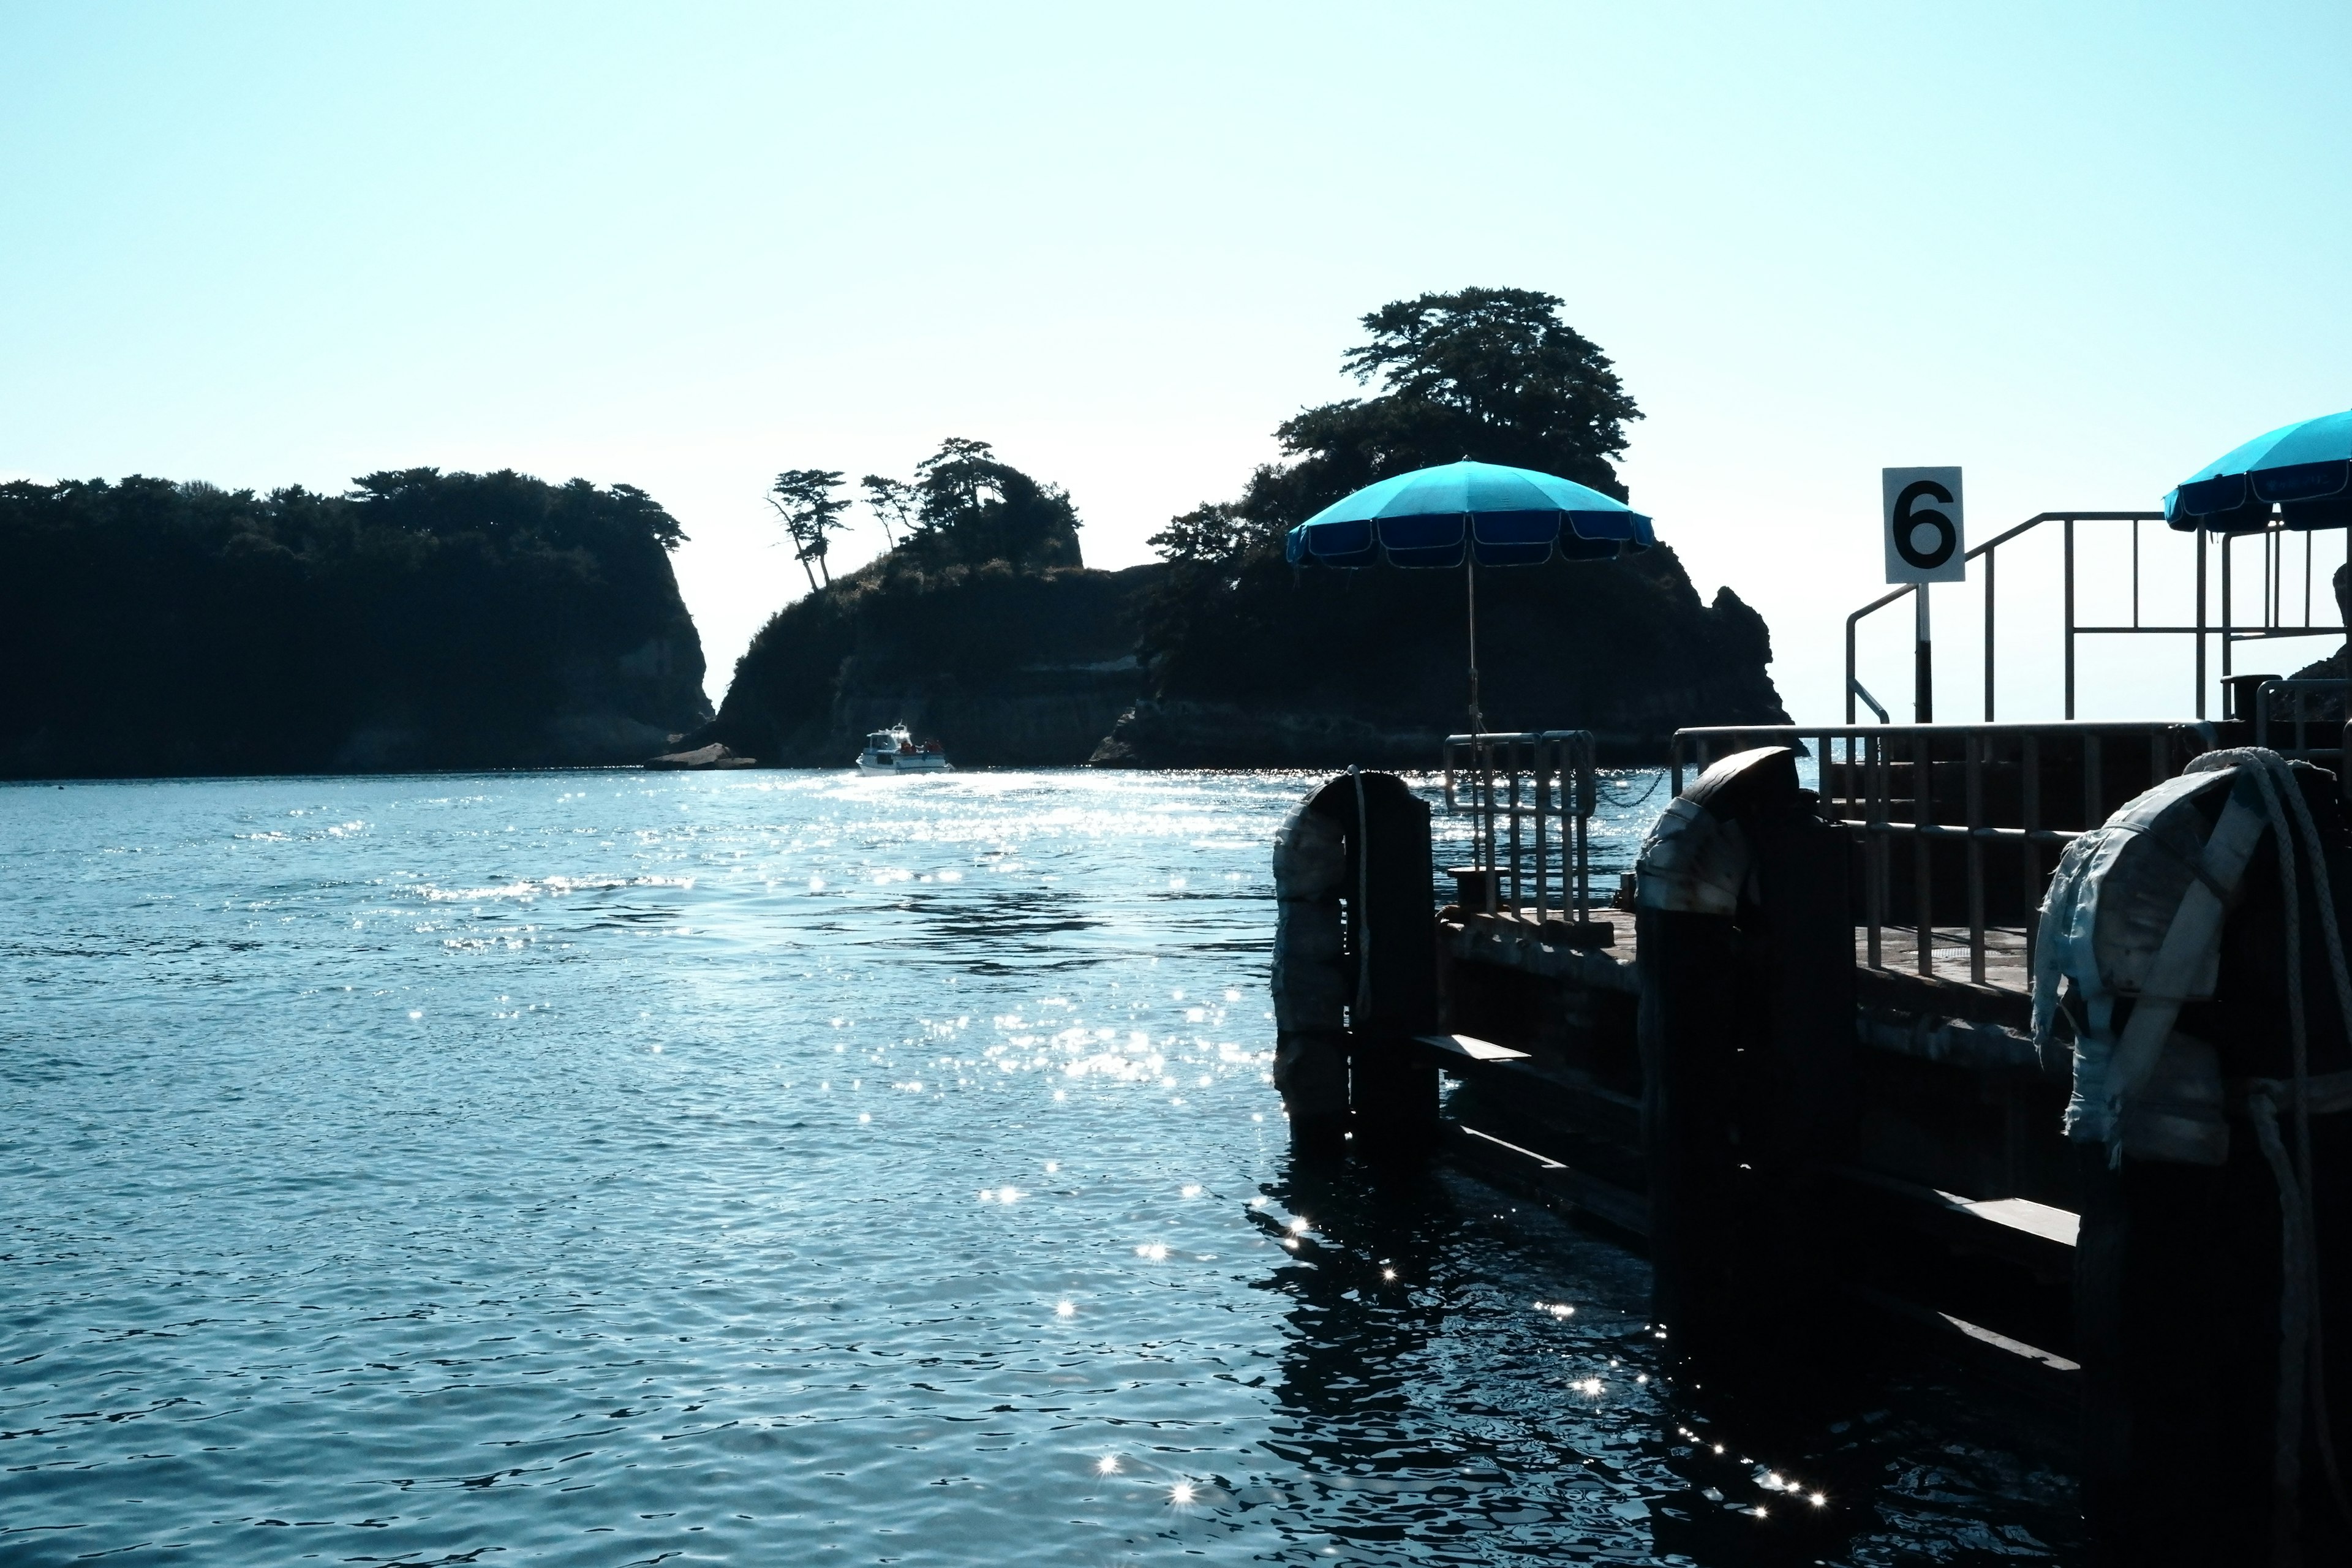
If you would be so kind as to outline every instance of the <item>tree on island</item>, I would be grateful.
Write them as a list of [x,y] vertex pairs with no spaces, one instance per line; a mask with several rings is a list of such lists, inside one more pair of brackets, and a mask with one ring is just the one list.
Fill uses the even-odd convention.
[[895,550],[900,542],[899,533],[911,534],[918,525],[919,497],[913,484],[870,473],[861,479],[860,484],[866,494],[866,503],[884,529],[888,548]]
[[989,442],[950,437],[944,438],[938,452],[916,464],[919,525],[926,530],[947,528],[974,517],[989,499],[1002,499],[992,446]]
[[1079,518],[1066,491],[998,460],[990,442],[950,436],[933,455],[917,463],[911,483],[870,474],[861,480],[870,509],[905,531],[894,542],[891,559],[917,570],[1002,562],[1016,570],[1080,565]]
[[1173,519],[1160,531],[1145,541],[1165,559],[1178,563],[1219,564],[1237,558],[1258,541],[1263,531],[1236,502],[1206,503]]
[[830,586],[827,535],[845,527],[839,516],[851,503],[833,493],[845,481],[842,471],[811,469],[788,470],[778,474],[766,500],[782,518],[798,560],[807,574],[813,594],[820,590],[818,573],[824,572],[824,585]]
[[[1190,703],[1196,732],[1229,726],[1237,737],[1276,710],[1318,722],[1342,712],[1382,733],[1406,735],[1451,715],[1459,700],[1462,586],[1440,572],[1297,572],[1284,558],[1286,531],[1360,488],[1407,471],[1467,458],[1550,472],[1624,500],[1613,466],[1640,412],[1605,353],[1566,323],[1559,297],[1528,289],[1475,288],[1391,302],[1360,318],[1366,336],[1341,361],[1370,395],[1302,409],[1275,431],[1284,460],[1257,468],[1234,500],[1202,505],[1173,519],[1150,540],[1171,569],[1144,604],[1139,652],[1152,676],[1151,704],[1134,726],[1133,754],[1200,756],[1197,736],[1175,736],[1165,715]],[[1488,652],[1487,710],[1502,726],[1583,724],[1654,737],[1682,723],[1780,712],[1764,669],[1770,654],[1763,621],[1727,588],[1702,602],[1669,546],[1609,563],[1481,574],[1478,613]]]
[[1369,340],[1345,353],[1342,366],[1360,383],[1381,382],[1379,395],[1304,409],[1274,432],[1289,463],[1259,467],[1238,501],[1195,509],[1148,541],[1173,562],[1224,565],[1276,547],[1286,530],[1359,488],[1393,475],[1464,458],[1554,473],[1623,499],[1612,462],[1625,447],[1624,423],[1643,416],[1605,353],[1560,319],[1561,299],[1531,289],[1473,288],[1390,303],[1360,318]]

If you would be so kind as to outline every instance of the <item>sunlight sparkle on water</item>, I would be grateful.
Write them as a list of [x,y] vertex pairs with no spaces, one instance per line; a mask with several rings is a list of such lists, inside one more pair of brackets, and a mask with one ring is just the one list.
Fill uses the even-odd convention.
[[[561,1431],[627,1342],[670,1342],[646,1409],[563,1459],[565,1530],[619,1529],[634,1557],[790,1563],[813,1554],[811,1525],[726,1443],[669,1440],[681,1429],[751,1428],[790,1404],[824,1411],[825,1505],[845,1536],[947,1521],[959,1562],[1136,1563],[1152,1545],[1222,1568],[1275,1555],[1337,1563],[1429,1550],[1457,1526],[1498,1557],[1654,1560],[1644,1502],[1685,1491],[1704,1436],[1645,1440],[1646,1355],[1627,1353],[1624,1398],[1591,1364],[1654,1334],[1642,1265],[1547,1220],[1487,1226],[1482,1188],[1402,1210],[1290,1170],[1263,963],[1276,915],[1266,848],[1307,783],[1297,777],[968,773],[881,793],[837,771],[600,779],[579,820],[533,818],[529,804],[582,779],[500,774],[460,786],[390,777],[144,784],[0,798],[21,834],[10,876],[43,940],[121,931],[73,949],[93,984],[58,987],[44,963],[0,964],[0,1015],[39,1017],[62,1046],[11,1082],[11,1223],[56,1257],[39,1282],[0,1269],[0,1321],[38,1314],[58,1331],[9,1393],[109,1414],[176,1393],[236,1390],[242,1502],[159,1452],[153,1420],[46,1422],[56,1464],[10,1476],[8,1529],[96,1552],[217,1534],[227,1510],[298,1520],[320,1561],[384,1555],[381,1522],[343,1506],[405,1461],[318,1433],[365,1429],[407,1383],[526,1343],[535,1376],[507,1378],[496,1399],[403,1403],[398,1435],[423,1453],[509,1452]],[[1904,1450],[1902,1476],[1934,1464],[1960,1500],[1855,1479],[1834,1516],[1819,1484],[1727,1462],[1717,1515],[1782,1499],[1773,1526],[1853,1518],[1855,1562],[1948,1561],[1956,1530],[2030,1522],[2064,1562],[2074,1494],[1979,1497],[1968,1475],[2027,1472]],[[1344,1458],[1490,1449],[1563,1483],[1497,1532],[1480,1496],[1314,1484],[1276,1447],[1299,1425],[1301,1389]],[[910,1422],[907,1378],[875,1358],[912,1352],[965,1356],[1024,1396],[967,1426]],[[329,854],[234,837],[261,809],[330,791],[329,820],[371,819]],[[550,1494],[504,1481],[464,1493],[463,1541],[536,1539]],[[172,1279],[159,1333],[124,1335],[125,1279]],[[101,1114],[138,1140],[141,1179],[76,1140]],[[216,1087],[253,1074],[302,1084],[219,1113]],[[254,1279],[325,1310],[255,1317]],[[449,955],[466,918],[526,943]],[[1148,1424],[1137,1468],[1086,1440]],[[651,1148],[652,1180],[583,1178]],[[370,1146],[368,1184],[333,1180],[351,1142]],[[328,1379],[278,1376],[281,1366],[411,1368]],[[1386,1363],[1364,1379],[1325,1377],[1371,1343]],[[347,1030],[383,1048],[318,1052]],[[1171,873],[1202,884],[1201,900],[1162,893]],[[1150,1272],[1120,1276],[1119,1236]],[[1395,1312],[1440,1314],[1398,1338]],[[969,860],[961,887],[930,862]],[[1830,1474],[1808,1447],[1781,1460]]]

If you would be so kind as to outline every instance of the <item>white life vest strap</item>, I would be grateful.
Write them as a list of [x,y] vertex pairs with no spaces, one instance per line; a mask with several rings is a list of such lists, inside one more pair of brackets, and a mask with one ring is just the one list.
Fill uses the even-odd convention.
[[2234,786],[2199,860],[2197,879],[2188,885],[2148,973],[2149,986],[2138,996],[2109,1064],[2105,1086],[2110,1127],[2126,1101],[2146,1084],[2189,994],[2186,981],[2211,971],[2208,957],[2218,946],[2228,906],[2269,823],[2266,811],[2242,799],[2249,791]]

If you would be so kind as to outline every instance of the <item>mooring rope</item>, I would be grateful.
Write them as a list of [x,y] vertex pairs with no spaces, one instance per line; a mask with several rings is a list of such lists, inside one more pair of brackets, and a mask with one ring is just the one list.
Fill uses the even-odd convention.
[[1349,773],[1353,783],[1357,812],[1357,857],[1359,863],[1359,880],[1356,914],[1359,956],[1359,974],[1353,1011],[1356,1028],[1362,1029],[1366,1000],[1369,995],[1370,963],[1370,923],[1368,906],[1369,873],[1369,826],[1365,792],[1360,765],[1350,763]]
[[[2246,1108],[2279,1192],[2282,1214],[2282,1283],[2277,1404],[2274,1425],[2273,1562],[2283,1566],[2298,1561],[2302,1436],[2308,1394],[2316,1445],[2336,1505],[2349,1523],[2352,1517],[2334,1449],[2325,1380],[2310,1131],[2313,1084],[2309,1067],[2296,839],[2306,847],[2341,1021],[2352,1039],[2352,972],[2347,972],[2326,863],[2325,846],[2290,767],[2273,752],[2254,751],[2247,758],[2272,826],[2282,876],[2292,1071],[2290,1080],[2257,1079],[2247,1084]],[[2279,1091],[2284,1089],[2292,1118],[2294,1140],[2292,1159],[2279,1131]],[[2284,802],[2293,802],[2293,823]]]

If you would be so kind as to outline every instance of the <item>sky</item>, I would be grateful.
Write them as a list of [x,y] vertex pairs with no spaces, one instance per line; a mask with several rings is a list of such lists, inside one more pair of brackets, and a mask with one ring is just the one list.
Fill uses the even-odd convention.
[[[1072,492],[1090,565],[1134,564],[1170,515],[1235,493],[1292,412],[1360,391],[1339,363],[1381,302],[1475,284],[1544,289],[1612,358],[1642,410],[1620,473],[1706,595],[1726,584],[1766,616],[1785,702],[1807,721],[1840,715],[1844,615],[1882,593],[1881,468],[1961,465],[1971,543],[2043,510],[2146,509],[2205,461],[2265,428],[2352,405],[2352,5],[2030,4],[1020,6],[88,5],[0,0],[0,476],[48,479],[144,474],[263,489],[418,465],[639,484],[685,525],[677,567],[719,695],[751,635],[804,585],[761,493],[786,467],[905,475],[947,435],[991,440],[1004,460]],[[2046,527],[2002,552],[2000,717],[2057,713],[2056,572]],[[2084,715],[2183,714],[2191,700],[2188,646],[2178,639],[2106,638],[2083,653]],[[1980,600],[1975,584],[1936,590],[1940,718],[1974,716]],[[2083,525],[2084,615],[2127,598],[2128,528]],[[1908,717],[1908,613],[1870,623],[1861,679]],[[2185,615],[2182,541],[2146,532],[2147,613]],[[2332,642],[2239,649],[2237,668],[2291,668]],[[837,564],[881,547],[861,510]]]

